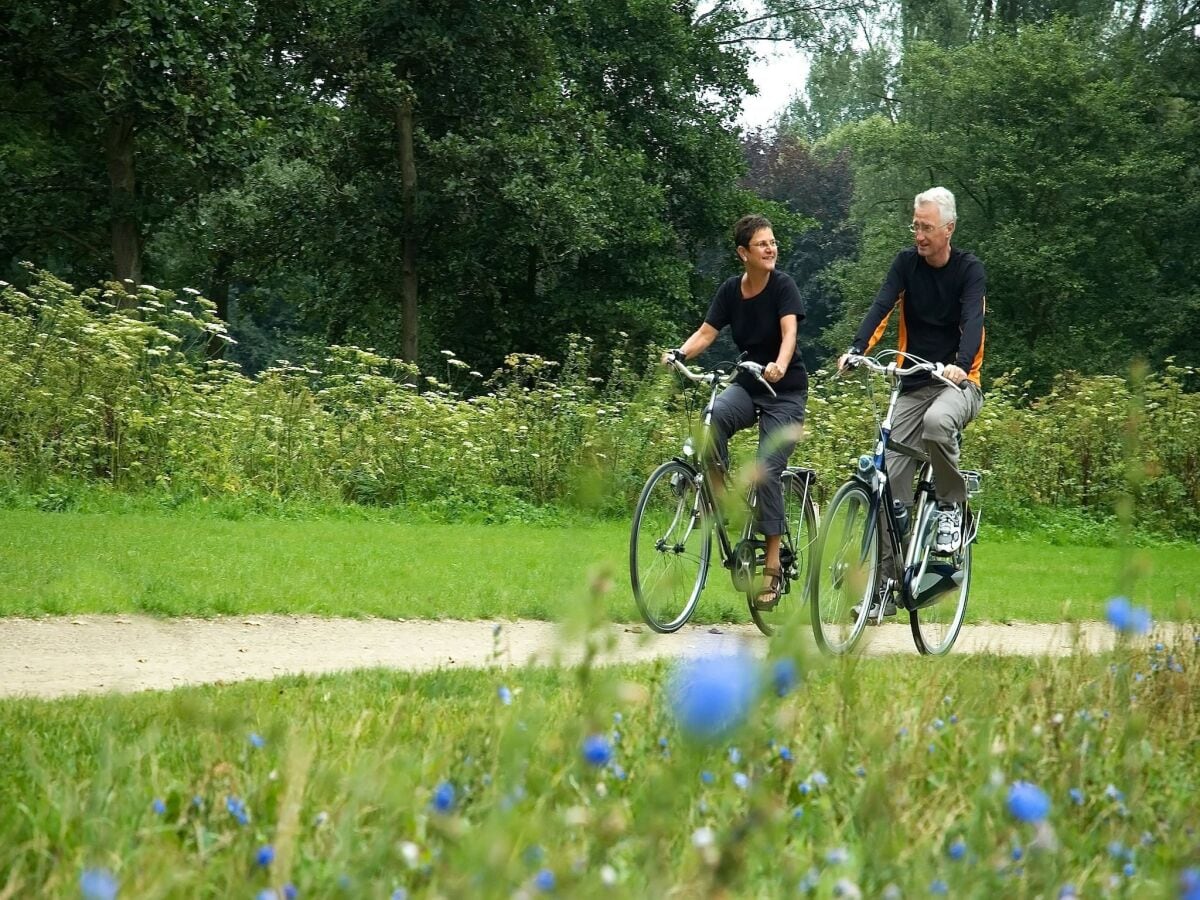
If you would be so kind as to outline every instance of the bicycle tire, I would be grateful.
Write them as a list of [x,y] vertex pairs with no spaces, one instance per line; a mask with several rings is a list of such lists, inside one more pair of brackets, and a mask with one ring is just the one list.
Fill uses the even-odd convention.
[[[951,650],[961,630],[968,602],[971,575],[972,545],[967,543],[952,559],[952,565],[962,574],[957,591],[947,591],[955,597],[946,596],[930,605],[910,610],[910,625],[915,645],[922,655],[943,656]],[[922,543],[918,553],[914,557],[917,567],[930,559],[933,529],[927,526],[919,532]],[[934,504],[927,507],[929,516],[934,515]],[[968,518],[964,515],[964,533]]]
[[783,537],[782,555],[791,554],[791,564],[787,570],[788,592],[781,595],[777,605],[769,610],[759,609],[755,604],[756,593],[747,594],[747,598],[752,619],[763,634],[769,637],[793,616],[806,598],[817,532],[817,516],[813,496],[813,483],[808,477],[798,477],[785,470],[782,476],[785,514],[788,531]]
[[650,475],[639,497],[632,523],[630,539],[630,574],[633,593],[643,620],[654,630],[661,633],[675,632],[685,624],[694,612],[704,585],[709,565],[712,529],[696,484],[696,472],[684,463],[674,460],[663,464]]
[[[852,479],[840,487],[828,507],[816,546],[809,585],[809,599],[813,632],[820,650],[830,655],[843,655],[852,651],[863,632],[877,584],[880,549],[878,528],[869,528],[871,513],[871,494],[861,482]],[[858,609],[857,616],[852,611],[856,605]],[[868,545],[867,534],[873,535]]]

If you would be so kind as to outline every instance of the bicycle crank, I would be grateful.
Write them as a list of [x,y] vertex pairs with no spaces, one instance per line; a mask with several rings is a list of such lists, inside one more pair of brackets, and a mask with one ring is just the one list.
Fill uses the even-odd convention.
[[742,541],[734,548],[732,560],[731,575],[734,586],[739,592],[747,593],[755,588],[755,576],[761,559],[760,552],[766,547],[762,541],[748,539]]

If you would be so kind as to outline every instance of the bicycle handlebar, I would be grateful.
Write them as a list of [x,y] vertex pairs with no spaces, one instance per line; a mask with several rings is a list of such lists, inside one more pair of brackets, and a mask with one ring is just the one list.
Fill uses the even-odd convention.
[[965,390],[965,384],[958,384],[944,377],[943,372],[946,367],[941,363],[931,363],[908,354],[904,354],[913,364],[906,366],[901,366],[894,361],[889,363],[881,363],[877,359],[863,355],[846,354],[846,368],[854,368],[860,365],[866,367],[869,371],[890,376],[904,376],[923,371],[928,372],[938,380],[949,386]]
[[727,372],[719,367],[707,372],[698,372],[688,367],[678,358],[672,357],[671,364],[679,373],[693,382],[709,384],[713,384],[718,382],[729,383],[737,371],[744,371],[751,375],[765,386],[772,396],[778,396],[771,383],[763,377],[765,367],[755,362],[746,360],[737,362],[732,370]]

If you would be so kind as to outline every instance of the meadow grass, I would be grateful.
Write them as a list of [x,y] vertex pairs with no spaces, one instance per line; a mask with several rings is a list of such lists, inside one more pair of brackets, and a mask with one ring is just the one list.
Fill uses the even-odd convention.
[[[1172,897],[1182,871],[1200,862],[1196,735],[1200,727],[1200,650],[1190,633],[1175,645],[1056,660],[996,658],[799,661],[799,684],[777,693],[768,674],[741,727],[708,743],[686,737],[671,717],[673,681],[667,665],[450,671],[421,675],[374,671],[122,696],[0,702],[0,810],[0,896],[78,897],[81,873],[104,869],[128,896],[239,897],[292,884],[300,896],[529,896],[551,885],[562,896],[860,896],[893,896],[1052,897],[1068,882],[1083,896]],[[1006,798],[1015,781],[1029,781],[1045,792],[1052,805],[1044,826],[1021,823],[1010,813]],[[582,752],[590,736],[593,766]]]
[[[139,612],[170,617],[282,613],[399,618],[562,618],[579,599],[578,588],[598,573],[610,573],[617,588],[608,596],[608,617],[618,621],[637,621],[638,613],[627,584],[628,523],[620,521],[568,521],[555,525],[444,523],[377,519],[322,518],[298,520],[250,517],[232,520],[200,515],[83,513],[0,510],[0,617]],[[1161,544],[1129,550],[1090,546],[1075,547],[1023,537],[985,538],[976,554],[968,621],[1056,621],[1103,618],[1102,604],[1131,563],[1140,574],[1132,596],[1160,619],[1183,618],[1200,607],[1200,547]],[[725,572],[715,562],[694,620],[748,622],[745,600],[734,592]]]

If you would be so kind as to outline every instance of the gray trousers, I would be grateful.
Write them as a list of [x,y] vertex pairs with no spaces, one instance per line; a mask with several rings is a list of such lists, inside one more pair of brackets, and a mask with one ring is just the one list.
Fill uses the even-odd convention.
[[[925,450],[929,455],[933,471],[935,493],[939,502],[962,503],[967,499],[966,483],[958,468],[960,452],[959,435],[978,414],[983,402],[982,392],[970,382],[965,388],[955,388],[936,382],[900,395],[894,411],[891,436],[893,440],[911,447]],[[915,495],[915,477],[921,464],[919,460],[896,452],[888,452],[887,467],[893,498],[911,508]],[[896,578],[896,567],[892,565],[890,541],[884,540],[881,558],[884,575]]]
[[728,471],[728,443],[733,434],[758,422],[760,434],[758,448],[758,490],[756,517],[758,530],[766,536],[783,534],[787,530],[780,477],[796,444],[796,434],[788,434],[788,429],[801,425],[805,417],[807,391],[791,392],[774,397],[767,395],[752,395],[738,384],[731,384],[716,399],[712,413],[713,447],[717,457]]

